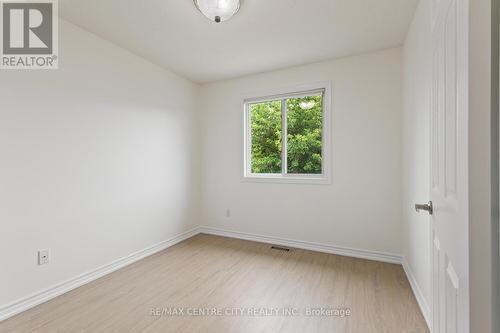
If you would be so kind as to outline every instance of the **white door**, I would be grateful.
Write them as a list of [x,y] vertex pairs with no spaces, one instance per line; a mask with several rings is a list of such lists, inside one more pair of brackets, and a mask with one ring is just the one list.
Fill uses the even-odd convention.
[[469,332],[468,237],[468,79],[468,0],[433,0],[433,20],[432,24],[433,48],[431,131],[431,183],[430,198],[433,204],[432,224],[432,329],[433,333]]

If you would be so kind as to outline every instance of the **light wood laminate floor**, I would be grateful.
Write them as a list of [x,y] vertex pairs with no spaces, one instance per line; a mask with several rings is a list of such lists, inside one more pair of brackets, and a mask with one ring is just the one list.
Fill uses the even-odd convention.
[[[0,332],[190,332],[301,332],[333,332],[379,333],[429,332],[401,266],[296,249],[287,252],[273,249],[267,244],[206,235],[198,235],[185,241],[0,323]],[[352,314],[343,317],[328,315],[306,316],[306,309],[312,308],[334,309],[349,308]],[[208,311],[219,311],[218,315],[193,316],[196,311]],[[163,315],[152,315],[152,309],[163,311]],[[175,308],[181,308],[175,317]]]

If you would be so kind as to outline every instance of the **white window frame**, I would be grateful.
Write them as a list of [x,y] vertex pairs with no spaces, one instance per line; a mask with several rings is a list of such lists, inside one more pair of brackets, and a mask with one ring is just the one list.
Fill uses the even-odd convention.
[[[244,116],[244,164],[243,181],[252,182],[289,183],[316,184],[331,184],[331,158],[330,154],[331,132],[331,82],[318,83],[298,86],[253,94],[245,96],[243,100]],[[322,174],[290,174],[286,173],[287,167],[287,159],[285,155],[287,150],[287,128],[286,103],[282,103],[282,162],[282,174],[257,174],[251,172],[251,141],[252,141],[249,105],[255,103],[276,100],[283,100],[287,98],[293,98],[310,95],[323,93],[322,124]]]

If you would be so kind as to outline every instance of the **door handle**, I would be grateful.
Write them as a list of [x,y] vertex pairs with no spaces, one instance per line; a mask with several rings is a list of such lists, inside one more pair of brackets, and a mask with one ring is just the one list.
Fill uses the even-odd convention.
[[426,211],[431,215],[433,214],[433,205],[432,201],[430,201],[426,204],[415,204],[415,210],[418,212],[423,211],[421,210]]

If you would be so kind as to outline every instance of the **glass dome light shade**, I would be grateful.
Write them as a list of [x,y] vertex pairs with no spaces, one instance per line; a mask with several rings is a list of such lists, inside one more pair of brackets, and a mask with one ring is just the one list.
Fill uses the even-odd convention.
[[223,22],[228,20],[237,13],[240,7],[240,0],[193,0],[196,6],[202,14],[211,20],[218,23]]

